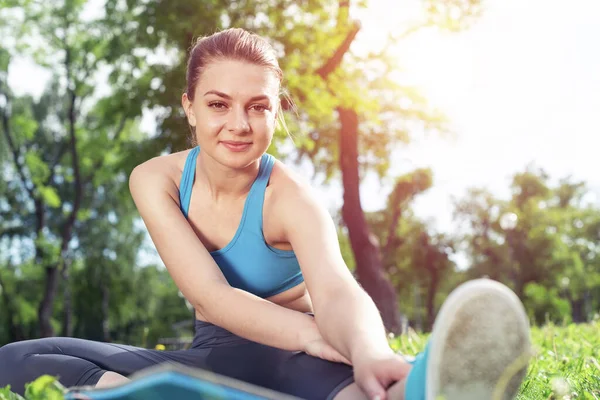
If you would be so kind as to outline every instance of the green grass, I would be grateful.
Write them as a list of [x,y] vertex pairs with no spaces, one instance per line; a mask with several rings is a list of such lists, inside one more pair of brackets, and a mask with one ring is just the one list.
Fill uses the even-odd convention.
[[[535,350],[535,354],[530,363],[527,376],[522,385],[518,400],[600,400],[600,320],[589,324],[558,326],[549,324],[541,328],[533,328],[532,334]],[[58,400],[62,398],[60,386],[48,376],[39,379],[29,386],[25,399],[30,400]],[[427,336],[410,333],[401,337],[391,339],[392,348],[412,356],[424,348]],[[12,394],[6,389],[0,389],[0,400],[21,400],[22,397]]]
[[[549,324],[541,328],[532,328],[532,337],[535,353],[530,362],[527,375],[522,385],[518,400],[573,400],[577,399],[588,400],[600,400],[600,320],[589,324],[584,324],[561,326]],[[391,340],[394,349],[408,355],[414,355],[424,348],[427,336],[411,333]]]

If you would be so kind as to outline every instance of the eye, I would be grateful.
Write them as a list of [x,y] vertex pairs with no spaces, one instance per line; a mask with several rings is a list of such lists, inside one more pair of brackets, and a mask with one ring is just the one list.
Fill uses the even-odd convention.
[[251,109],[255,111],[262,112],[266,111],[270,109],[269,107],[262,104],[256,104],[251,106]]
[[223,110],[223,109],[227,108],[227,105],[225,103],[216,101],[208,104],[209,107],[219,110]]

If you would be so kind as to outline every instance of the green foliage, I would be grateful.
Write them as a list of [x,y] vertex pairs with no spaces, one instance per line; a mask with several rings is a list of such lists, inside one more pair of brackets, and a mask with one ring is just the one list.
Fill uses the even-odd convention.
[[0,388],[0,400],[61,400],[65,398],[66,389],[58,381],[56,377],[47,375],[43,375],[32,382],[25,385],[25,396],[23,397],[10,391],[10,385],[5,388]]
[[25,394],[25,400],[60,400],[64,398],[65,388],[58,382],[57,378],[47,375],[45,375],[38,378],[30,384],[26,385]]
[[[2,71],[14,56],[32,59],[52,76],[39,99],[13,95],[4,73],[0,72],[0,114],[4,118],[0,128],[3,152],[10,142],[10,156],[2,154],[0,159],[5,177],[1,185],[0,208],[0,237],[13,240],[11,254],[21,261],[8,276],[15,285],[21,285],[20,277],[26,269],[35,268],[48,273],[56,270],[58,285],[52,286],[42,273],[36,282],[22,292],[9,289],[13,297],[6,297],[3,302],[12,304],[7,320],[12,338],[20,329],[25,336],[36,335],[24,322],[27,318],[22,310],[40,309],[43,292],[49,289],[55,301],[42,304],[51,309],[51,326],[62,328],[64,335],[71,335],[80,318],[71,314],[79,299],[66,303],[62,298],[80,285],[69,280],[68,267],[75,265],[87,271],[82,276],[93,275],[93,268],[104,271],[99,283],[110,285],[112,281],[130,280],[131,276],[116,272],[125,269],[131,272],[145,232],[135,227],[134,222],[138,215],[127,190],[127,177],[132,167],[130,163],[134,143],[142,139],[138,119],[143,109],[141,97],[134,99],[128,94],[140,92],[130,86],[138,72],[127,63],[134,48],[121,46],[118,54],[112,44],[120,40],[107,21],[83,19],[81,15],[87,0],[35,4],[25,1],[8,4],[15,9],[0,11],[0,35],[5,32],[16,45],[2,50],[0,61]],[[97,88],[102,86],[101,75],[108,72],[118,85],[98,93]],[[139,71],[145,71],[145,59],[139,56],[134,64]],[[95,313],[108,321],[110,310],[106,308]],[[73,317],[74,325],[61,327],[66,315]],[[29,29],[17,30],[20,18]],[[103,294],[119,304],[115,294]],[[11,247],[11,243],[0,241],[1,248]],[[6,337],[0,329],[0,340],[5,341]]]
[[558,288],[547,288],[543,285],[532,282],[525,285],[524,297],[523,302],[530,315],[531,320],[538,321],[542,321],[546,320],[571,322],[571,307],[568,300],[560,297]]
[[21,396],[17,394],[10,391],[10,385],[4,388],[0,388],[0,400],[22,400],[25,399]]
[[543,170],[528,167],[522,172],[515,174],[511,187],[511,196],[508,200],[496,198],[484,189],[472,189],[464,198],[457,202],[455,214],[458,221],[466,223],[467,228],[463,233],[462,243],[466,247],[471,263],[469,277],[486,275],[511,285],[518,295],[530,306],[529,310],[537,323],[544,323],[547,317],[561,323],[568,312],[573,321],[578,322],[589,320],[600,290],[600,249],[596,245],[598,238],[597,226],[600,219],[600,210],[596,205],[583,204],[582,200],[588,190],[584,183],[561,178],[555,185]]
[[[549,324],[542,328],[532,327],[532,339],[534,346],[535,355],[530,361],[527,375],[521,387],[517,400],[544,400],[549,399],[566,400],[575,398],[589,400],[597,399],[600,394],[600,337],[600,320],[587,324],[571,324],[558,326]],[[424,349],[429,335],[420,335],[410,331],[405,335],[390,339],[390,344],[395,350],[405,355],[415,355]]]
[[600,335],[600,321],[596,321],[589,324],[571,324],[564,326],[557,326],[553,324],[548,324],[542,328],[534,328],[532,334],[537,354],[530,365],[527,378],[523,386],[520,398],[524,400],[536,398],[545,399],[549,398],[554,392],[557,399],[566,398],[596,399],[600,394]]

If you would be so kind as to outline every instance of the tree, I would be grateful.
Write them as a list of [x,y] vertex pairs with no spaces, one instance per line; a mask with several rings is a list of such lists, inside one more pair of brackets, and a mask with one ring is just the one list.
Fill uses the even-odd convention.
[[511,198],[507,200],[496,199],[489,193],[480,189],[474,189],[456,205],[456,218],[469,223],[469,232],[463,235],[471,261],[470,273],[472,277],[485,275],[511,285],[517,294],[525,303],[537,322],[544,322],[547,314],[557,320],[569,317],[578,322],[591,318],[590,306],[592,293],[600,286],[598,270],[598,252],[594,244],[598,237],[598,222],[600,210],[592,205],[585,205],[581,202],[587,190],[583,182],[574,182],[566,177],[553,186],[546,172],[529,165],[525,170],[514,175],[511,186]]
[[[121,143],[126,140],[138,140],[141,136],[133,120],[141,114],[141,108],[130,95],[126,104],[114,101],[115,97],[126,94],[122,87],[102,99],[95,89],[99,72],[108,69],[113,80],[132,78],[131,65],[116,62],[111,67],[104,61],[107,55],[113,53],[120,37],[100,22],[86,20],[81,17],[85,1],[66,0],[41,4],[15,0],[10,5],[23,11],[23,36],[14,38],[18,45],[13,50],[24,56],[29,56],[52,73],[52,79],[41,98],[37,101],[29,96],[17,97],[13,95],[4,77],[0,82],[0,112],[2,136],[7,145],[11,165],[3,164],[8,169],[8,195],[5,199],[10,205],[7,220],[11,222],[11,233],[18,229],[20,238],[32,242],[35,263],[45,272],[43,295],[38,310],[40,336],[51,336],[56,332],[51,320],[59,285],[63,281],[64,315],[62,319],[62,331],[64,335],[72,335],[72,298],[70,290],[70,268],[79,237],[94,210],[89,208],[104,182],[123,181],[126,177],[120,164],[127,156],[122,150]],[[1,66],[7,67],[8,63],[4,61]],[[118,50],[126,53],[122,46]]]
[[[419,96],[417,89],[404,87],[390,78],[390,73],[395,67],[386,56],[386,48],[381,53],[359,56],[351,53],[345,58],[352,61],[337,69],[330,67],[338,59],[341,64],[340,52],[336,52],[324,66],[316,71],[334,97],[333,105],[337,113],[339,128],[320,130],[320,125],[312,136],[314,140],[307,153],[314,160],[328,153],[321,150],[326,149],[338,159],[344,190],[343,217],[348,230],[356,262],[356,268],[359,281],[375,302],[382,315],[386,328],[390,331],[398,333],[401,327],[395,291],[385,276],[382,253],[368,226],[360,200],[360,166],[363,171],[373,168],[382,176],[387,172],[390,152],[398,142],[407,142],[415,131],[410,126],[416,123],[421,124],[424,131],[435,132],[445,131],[444,119],[439,113],[429,110],[425,99]],[[406,36],[420,28],[436,24],[459,30],[459,20],[474,15],[478,9],[478,2],[452,2],[448,8],[438,8],[435,2],[429,2],[428,15],[426,20],[408,29],[402,36]],[[348,37],[352,38],[355,34],[348,19],[348,2],[340,2],[336,29],[349,32]],[[459,13],[462,18],[454,19],[451,25],[439,20],[440,16],[447,20],[448,10]],[[365,71],[376,71],[383,60],[384,71],[372,78]],[[331,133],[337,134],[338,142],[321,139]],[[351,48],[346,39],[339,48]],[[392,219],[390,229],[397,225],[397,220]],[[326,170],[331,164],[323,163]],[[324,76],[323,70],[332,72]],[[361,164],[360,159],[367,160]]]
[[584,199],[589,190],[585,182],[574,181],[569,176],[560,180],[557,186],[553,188],[554,198],[550,210],[555,216],[556,232],[560,237],[561,246],[557,252],[556,256],[561,262],[561,271],[556,278],[555,286],[568,301],[570,306],[571,318],[574,322],[583,322],[589,320],[593,317],[593,310],[598,309],[593,306],[593,295],[595,290],[597,305],[600,286],[600,252],[596,245],[600,239],[600,209],[594,205],[585,203]]
[[[453,272],[454,263],[449,258],[454,252],[454,244],[452,239],[443,234],[433,233],[426,223],[417,219],[409,207],[418,195],[427,191],[431,187],[433,179],[430,169],[419,169],[398,178],[384,210],[367,214],[370,229],[376,236],[382,252],[385,272],[396,293],[405,293],[404,299],[397,303],[403,305],[404,312],[413,322],[413,326],[419,330],[428,330],[432,327],[438,306],[436,299],[451,289],[454,285],[447,288],[444,284],[449,274]],[[425,297],[424,304],[420,304],[419,299]],[[425,323],[421,320],[424,315]]]

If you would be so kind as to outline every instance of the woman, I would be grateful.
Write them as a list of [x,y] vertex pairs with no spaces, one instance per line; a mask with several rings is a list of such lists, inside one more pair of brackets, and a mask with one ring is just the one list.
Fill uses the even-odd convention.
[[[130,191],[156,247],[173,280],[196,311],[196,335],[191,350],[163,352],[69,338],[49,338],[10,344],[0,349],[0,386],[10,384],[18,391],[23,391],[23,384],[44,373],[58,375],[65,386],[91,385],[105,387],[125,382],[131,373],[162,362],[174,362],[201,368],[306,399],[431,399],[443,392],[449,399],[488,398],[502,375],[529,347],[528,323],[518,298],[504,286],[490,281],[473,281],[462,286],[451,295],[441,310],[427,350],[410,363],[389,348],[381,318],[373,302],[352,277],[341,256],[335,227],[327,211],[316,199],[308,185],[267,153],[279,117],[283,123],[279,99],[282,75],[272,48],[261,38],[240,29],[229,29],[199,40],[191,50],[187,73],[187,89],[181,100],[196,146],[189,150],[154,158],[136,167],[130,175]],[[507,387],[505,398],[512,398],[520,385],[525,363]]]

